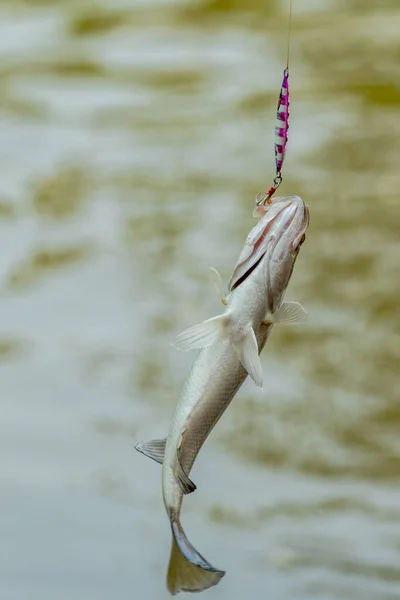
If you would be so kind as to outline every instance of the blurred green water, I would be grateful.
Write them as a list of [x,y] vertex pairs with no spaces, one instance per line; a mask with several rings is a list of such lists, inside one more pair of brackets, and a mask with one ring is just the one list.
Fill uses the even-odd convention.
[[[257,0],[185,2],[26,2],[1,2],[0,82],[2,191],[0,196],[2,323],[0,350],[4,423],[1,435],[5,460],[2,482],[4,555],[0,572],[4,598],[53,598],[128,597],[136,589],[146,598],[161,598],[169,544],[168,528],[161,503],[157,468],[132,454],[134,440],[163,435],[193,356],[174,354],[168,343],[175,332],[220,310],[206,272],[212,263],[227,280],[250,226],[255,193],[269,184],[273,173],[273,116],[286,52],[287,4]],[[310,206],[311,225],[297,264],[288,297],[301,301],[311,314],[307,326],[275,329],[263,356],[266,386],[261,392],[246,384],[205,448],[195,470],[200,493],[186,502],[193,541],[227,567],[228,576],[209,596],[234,598],[269,593],[276,599],[398,598],[399,594],[399,394],[400,324],[396,296],[400,279],[398,177],[400,150],[399,32],[400,12],[396,2],[294,2],[291,72],[291,126],[282,193],[299,193]]]

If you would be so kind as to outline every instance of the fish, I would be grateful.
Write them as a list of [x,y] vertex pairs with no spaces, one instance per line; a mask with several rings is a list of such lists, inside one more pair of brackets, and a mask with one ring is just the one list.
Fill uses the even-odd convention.
[[216,568],[202,556],[187,538],[180,520],[180,515],[183,496],[195,491],[196,486],[190,478],[190,472],[201,447],[249,374],[258,387],[262,385],[262,371],[259,355],[265,345],[274,324],[285,322],[291,323],[304,321],[308,314],[298,302],[282,302],[309,223],[309,211],[300,196],[288,196],[275,199],[263,208],[264,214],[249,234],[228,285],[228,296],[223,291],[221,275],[211,268],[212,277],[225,311],[220,315],[188,329],[175,338],[173,345],[183,350],[201,349],[186,380],[172,419],[167,437],[135,445],[138,451],[162,464],[162,494],[172,533],[172,544],[167,576],[167,588],[172,595],[182,592],[199,592],[218,584],[226,572]]

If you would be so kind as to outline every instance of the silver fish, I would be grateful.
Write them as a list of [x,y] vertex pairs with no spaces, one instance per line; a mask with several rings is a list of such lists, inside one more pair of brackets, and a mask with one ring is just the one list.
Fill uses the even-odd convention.
[[187,379],[171,422],[167,438],[138,444],[135,449],[162,464],[162,489],[164,502],[172,530],[172,546],[167,577],[167,588],[173,595],[181,591],[199,592],[217,584],[226,572],[215,568],[197,551],[187,538],[180,522],[180,514],[183,495],[193,492],[196,488],[189,475],[198,453],[209,434],[249,374],[258,386],[262,386],[262,371],[259,356],[267,340],[274,322],[303,322],[307,314],[300,304],[293,302],[283,303],[283,297],[290,279],[297,256],[309,223],[309,212],[302,199],[297,196],[275,198],[268,207],[256,210],[264,213],[257,225],[250,232],[229,283],[229,296],[223,293],[220,275],[212,268],[213,277],[222,302],[227,307],[223,314],[190,328],[176,337],[173,345],[184,350],[202,348]]

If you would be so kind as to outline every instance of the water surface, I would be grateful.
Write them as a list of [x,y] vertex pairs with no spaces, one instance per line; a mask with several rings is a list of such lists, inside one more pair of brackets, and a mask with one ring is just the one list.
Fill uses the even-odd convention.
[[[159,468],[132,450],[135,441],[163,436],[194,355],[176,353],[168,344],[175,333],[222,310],[208,278],[208,265],[217,267],[227,282],[252,221],[254,197],[273,177],[273,117],[286,53],[287,3],[267,0],[137,1],[17,1],[0,3],[0,105],[1,109],[0,278],[1,443],[0,599],[17,600],[167,598],[164,581],[171,537],[161,501]],[[263,354],[264,390],[247,382],[203,449],[192,475],[199,490],[185,501],[183,522],[191,540],[213,564],[228,571],[222,583],[206,593],[214,599],[271,598],[278,600],[393,600],[400,596],[400,391],[399,248],[400,70],[398,38],[400,12],[396,0],[386,1],[294,2],[291,73],[291,126],[282,193],[299,193],[310,206],[311,223],[287,297],[302,302],[311,315],[306,326],[276,327]]]

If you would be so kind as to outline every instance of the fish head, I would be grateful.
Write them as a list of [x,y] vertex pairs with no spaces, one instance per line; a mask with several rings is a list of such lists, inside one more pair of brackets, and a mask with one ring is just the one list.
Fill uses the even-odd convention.
[[268,256],[266,265],[268,296],[271,311],[273,312],[280,303],[284,293],[289,283],[298,254],[305,239],[305,235],[309,224],[309,212],[308,208],[297,194],[283,198],[278,198],[273,202],[271,206],[276,202],[280,202],[285,205],[271,224],[269,230],[269,234],[274,240],[271,244],[271,249]]
[[264,214],[254,228],[250,231],[229,283],[229,290],[232,291],[242,283],[260,263],[263,259],[268,261],[268,271],[273,280],[268,283],[277,285],[278,281],[283,283],[287,273],[285,289],[290,278],[300,247],[304,240],[309,221],[309,214],[308,209],[300,197],[294,196],[276,197],[264,210]]

